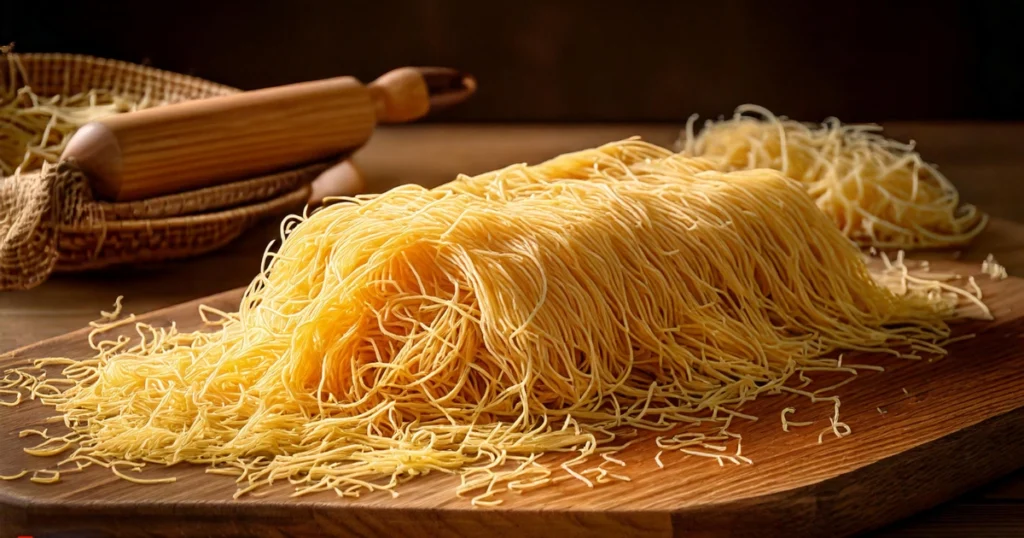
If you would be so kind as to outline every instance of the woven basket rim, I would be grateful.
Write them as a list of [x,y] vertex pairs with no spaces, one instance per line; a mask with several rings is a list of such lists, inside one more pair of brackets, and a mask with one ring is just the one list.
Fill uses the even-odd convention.
[[[11,52],[4,56],[0,56],[0,60],[5,60],[8,55],[24,62],[53,62],[82,63],[95,65],[108,66],[121,70],[138,72],[148,75],[191,84],[201,84],[210,89],[230,93],[240,93],[241,89],[208,80],[201,77],[179,73],[147,65],[122,60],[107,58],[86,54],[55,52]],[[0,72],[0,76],[6,77],[6,73]]]
[[262,218],[268,214],[303,201],[308,200],[312,188],[310,184],[306,183],[298,188],[268,200],[254,204],[246,205],[220,211],[191,215],[154,219],[106,221],[97,224],[86,226],[60,226],[60,233],[95,233],[103,229],[108,233],[148,231],[154,228],[184,227],[230,221],[252,217]]

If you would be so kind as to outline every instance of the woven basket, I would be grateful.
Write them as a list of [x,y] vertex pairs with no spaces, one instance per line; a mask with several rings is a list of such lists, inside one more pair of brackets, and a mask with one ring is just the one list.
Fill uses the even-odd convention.
[[[311,181],[331,164],[317,163],[296,169],[194,191],[140,201],[121,203],[89,202],[102,216],[101,221],[85,226],[63,226],[59,229],[57,270],[66,272],[95,269],[117,264],[131,264],[188,257],[208,252],[226,245],[264,218],[299,210],[309,198]],[[121,95],[138,99],[148,92],[150,98],[171,103],[231,94],[241,91],[201,79],[120,61],[68,54],[18,54],[25,75],[11,68],[9,57],[0,57],[0,87],[9,84],[13,75],[17,86],[29,85],[40,96],[65,95],[96,89],[106,89]]]

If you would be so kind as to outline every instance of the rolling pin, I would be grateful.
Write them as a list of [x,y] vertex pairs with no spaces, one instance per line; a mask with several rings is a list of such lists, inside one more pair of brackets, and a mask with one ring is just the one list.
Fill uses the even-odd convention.
[[73,158],[89,178],[96,197],[111,201],[131,201],[207,187],[342,155],[365,144],[378,123],[401,123],[421,118],[430,111],[463,101],[476,90],[473,77],[448,68],[407,68],[394,69],[366,86],[353,77],[338,77],[168,105],[114,116],[86,124],[69,141],[62,158]]

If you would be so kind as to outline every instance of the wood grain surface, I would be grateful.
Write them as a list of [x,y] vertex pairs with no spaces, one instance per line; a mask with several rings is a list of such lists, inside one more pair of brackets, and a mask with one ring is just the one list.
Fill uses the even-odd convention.
[[[76,507],[41,503],[8,505],[0,524],[2,537],[30,522],[79,521],[81,530],[160,534],[149,522],[175,519],[178,531],[195,535],[214,533],[233,534],[298,535],[313,528],[365,536],[392,535],[378,532],[382,523],[396,524],[395,512],[384,499],[368,497],[359,502],[361,518],[352,518],[348,508],[329,498],[307,502],[298,512],[273,501],[252,509],[252,499],[232,504],[215,516],[186,520],[181,516],[208,503],[205,499],[231,493],[231,484],[154,493],[152,487],[133,488],[98,500],[81,482],[78,488],[54,489],[32,484],[31,494],[80,499]],[[60,275],[36,290],[0,295],[0,353],[81,327],[122,293],[129,311],[144,312],[246,284],[258,268],[260,253],[277,228],[270,224],[220,252],[194,260],[94,274]],[[375,191],[408,180],[432,186],[460,172],[474,173],[518,161],[532,161],[637,133],[657,143],[670,144],[678,132],[676,127],[627,125],[543,127],[521,126],[432,126],[382,130],[357,157]],[[940,472],[928,471],[929,458],[885,471],[909,476],[929,493],[927,503],[911,504],[902,492],[875,491],[885,521],[906,516],[973,485],[988,485],[878,532],[880,536],[1010,536],[1024,534],[1024,473],[992,483],[993,477],[1021,464],[1013,449],[1021,442],[1003,444],[999,457],[977,461],[964,455],[966,440],[946,436],[943,449],[958,456]],[[927,159],[938,161],[965,197],[996,216],[1023,220],[1024,125],[899,124],[890,127],[900,138],[916,138]],[[626,522],[619,535],[648,531],[695,530],[688,511],[623,519],[620,511],[576,512],[569,527],[556,523],[557,508],[592,494],[615,507],[632,486],[653,483],[659,491],[684,487],[693,492],[722,491],[722,480],[741,472],[740,468],[721,470],[711,461],[711,474],[698,473],[674,482],[655,472],[619,489],[614,485],[592,493],[572,490],[557,498],[545,498],[537,510],[525,510],[529,517],[488,515],[486,530],[491,535],[514,529],[519,536],[529,533],[587,535],[587,529],[613,529],[613,515]],[[871,458],[877,447],[892,443],[921,424],[902,422],[893,431],[891,421],[914,409],[913,400],[883,404],[907,406],[902,412],[888,407],[886,429],[876,431],[862,423],[880,404],[855,413],[856,400],[844,399],[844,413],[856,435],[822,445],[834,449],[837,443],[850,443]],[[1024,226],[997,219],[968,256],[976,259],[992,251],[1016,275],[1024,274]],[[814,501],[805,500],[802,514],[776,514],[790,524],[813,525],[814,515],[842,509],[839,493],[878,486],[858,473],[879,471],[878,463],[859,467],[854,484],[825,480]],[[450,535],[479,530],[472,510],[458,504],[447,521],[422,513],[426,519],[406,531]],[[993,351],[972,364],[982,369],[1000,364],[1006,354],[1022,348],[1022,340],[1011,338],[1013,322]],[[1015,425],[990,420],[973,426],[975,436],[1020,436],[1019,416]],[[744,514],[757,514],[757,507],[744,506],[738,520],[702,523],[736,535]],[[959,403],[949,413],[955,423],[965,405],[960,395],[927,391],[923,400],[950,398]],[[766,447],[753,468],[762,469],[791,446]],[[451,491],[442,485],[421,496],[420,508],[433,497]],[[164,500],[144,508],[130,502],[141,495]],[[938,362],[924,380],[957,363],[951,360]],[[0,427],[0,450],[7,450],[11,431]],[[953,488],[945,477],[958,474],[971,478]],[[103,488],[126,486],[104,476]],[[0,471],[8,471],[6,456],[0,456]],[[404,493],[403,502],[416,504],[411,492]],[[108,517],[112,513],[129,516],[119,522]],[[879,376],[902,376],[899,368]],[[977,342],[962,349],[977,350]],[[744,453],[755,449],[745,443]]]

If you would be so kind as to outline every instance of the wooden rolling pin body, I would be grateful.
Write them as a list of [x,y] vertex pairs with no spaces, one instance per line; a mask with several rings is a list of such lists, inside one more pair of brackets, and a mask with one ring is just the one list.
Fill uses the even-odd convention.
[[431,96],[424,74],[437,73],[437,68],[403,68],[390,72],[367,86],[348,76],[175,104],[110,117],[84,126],[69,142],[63,156],[74,158],[90,178],[95,195],[106,200],[127,201],[201,188],[337,156],[364,145],[378,122],[402,122],[420,118],[430,110]]

